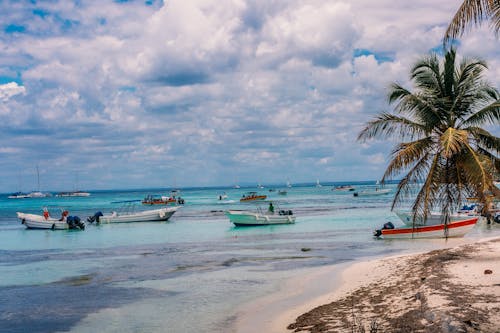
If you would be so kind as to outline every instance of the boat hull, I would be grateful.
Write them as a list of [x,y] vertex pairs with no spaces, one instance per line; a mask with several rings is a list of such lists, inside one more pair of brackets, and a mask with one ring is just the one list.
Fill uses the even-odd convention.
[[[442,224],[426,226],[416,226],[415,228],[409,227],[404,228],[386,229],[381,229],[381,237],[385,239],[398,239],[429,238],[462,237],[472,229],[476,225],[478,218],[474,217],[466,220],[451,222],[446,226]],[[445,227],[448,231],[446,236]]]
[[287,215],[261,214],[253,212],[243,211],[239,211],[231,210],[224,212],[230,221],[237,226],[251,226],[272,225],[287,224],[291,224],[295,223],[295,216],[291,215]]
[[170,208],[166,208],[151,210],[128,214],[104,215],[99,217],[99,223],[119,223],[142,222],[159,222],[166,221],[176,212],[179,207],[172,207]]
[[39,215],[22,213],[18,212],[17,215],[21,222],[23,224],[29,229],[44,229],[61,230],[65,230],[69,229],[69,225],[64,221],[60,221],[56,219],[52,218],[45,219],[43,216]]

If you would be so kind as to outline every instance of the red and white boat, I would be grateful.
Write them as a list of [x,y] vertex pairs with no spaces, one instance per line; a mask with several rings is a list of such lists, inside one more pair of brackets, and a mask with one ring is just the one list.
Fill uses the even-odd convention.
[[385,239],[397,239],[404,238],[408,239],[415,238],[434,238],[457,237],[462,237],[472,229],[478,221],[478,217],[473,217],[469,219],[457,221],[452,221],[445,226],[444,224],[431,225],[427,226],[421,226],[397,228],[384,228],[376,231],[375,236],[384,238]]

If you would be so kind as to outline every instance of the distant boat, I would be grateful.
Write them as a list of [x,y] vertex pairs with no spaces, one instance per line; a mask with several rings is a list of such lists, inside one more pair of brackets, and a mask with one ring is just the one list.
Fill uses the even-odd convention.
[[229,210],[224,213],[235,226],[257,226],[268,225],[287,224],[291,224],[295,223],[295,216],[293,216],[293,212],[290,210],[286,211],[281,209],[278,214],[270,213],[255,212],[239,210]]
[[28,198],[30,197],[28,193],[20,192],[15,192],[8,196],[9,199],[19,199]]
[[278,193],[280,195],[287,195],[287,191],[285,190],[279,190]]
[[44,193],[40,191],[40,186],[39,169],[37,164],[36,168],[37,174],[37,191],[33,191],[28,194],[28,197],[31,198],[38,198],[49,197],[52,195],[49,193]]
[[376,188],[373,190],[365,190],[357,192],[354,192],[353,195],[354,197],[365,196],[376,196],[383,195],[387,194],[391,192],[391,189],[384,189]]
[[179,204],[183,204],[185,200],[180,197],[170,196],[159,196],[147,195],[142,201],[143,206],[144,205],[163,205],[174,204],[178,203]]
[[220,194],[219,193],[218,200],[222,201],[223,200],[227,200],[228,198],[227,194],[225,193],[227,192],[224,192]]
[[319,181],[319,179],[317,179],[316,183],[316,187],[322,187],[322,186]]
[[240,189],[240,187],[237,183],[236,186],[235,184],[233,188],[236,189]]
[[353,191],[356,189],[353,186],[349,185],[342,185],[338,186],[331,190],[340,191]]
[[246,194],[244,194],[240,200],[240,202],[245,202],[259,200],[264,200],[268,197],[265,195],[260,195],[256,193],[258,192],[249,192]]
[[263,186],[259,183],[258,182],[257,188],[262,189],[265,187]]
[[73,191],[71,192],[60,192],[55,195],[57,197],[86,197],[90,196],[90,194],[89,192],[79,191]]
[[476,224],[478,220],[478,217],[474,217],[469,219],[460,221],[452,221],[446,225],[442,224],[426,226],[395,228],[390,222],[385,224],[383,228],[375,231],[374,236],[386,239],[394,239],[403,238],[407,239],[418,238],[439,238],[462,237],[472,229]]
[[293,187],[292,186],[289,180],[287,180],[287,182],[286,186],[289,188]]

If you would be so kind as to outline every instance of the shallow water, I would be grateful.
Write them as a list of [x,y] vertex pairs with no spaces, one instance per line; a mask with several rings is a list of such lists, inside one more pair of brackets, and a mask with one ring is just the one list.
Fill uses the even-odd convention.
[[[442,247],[445,241],[386,241],[373,239],[371,231],[389,220],[397,223],[397,218],[390,210],[391,195],[353,198],[352,192],[335,192],[329,187],[292,187],[285,196],[262,189],[280,208],[293,210],[298,220],[293,225],[250,227],[234,227],[223,214],[224,209],[255,208],[254,204],[240,204],[238,200],[244,192],[252,189],[188,189],[181,191],[186,203],[168,222],[90,225],[83,231],[26,230],[17,220],[15,212],[39,213],[45,205],[56,216],[62,207],[83,219],[99,210],[106,212],[121,208],[117,201],[141,199],[148,194],[167,194],[159,191],[109,191],[93,192],[89,198],[68,198],[8,199],[4,195],[0,200],[0,332],[51,332],[60,331],[83,332],[221,332],[231,327],[240,305],[277,290],[282,280],[298,275],[303,269],[356,260],[360,258]],[[500,234],[499,228],[480,224],[466,238],[490,237]],[[224,190],[228,195],[229,202],[220,202],[217,197]],[[305,253],[301,248],[311,248]]]

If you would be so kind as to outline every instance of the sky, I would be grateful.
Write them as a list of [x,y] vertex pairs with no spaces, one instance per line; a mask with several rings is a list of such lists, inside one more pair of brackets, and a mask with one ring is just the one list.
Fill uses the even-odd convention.
[[[84,0],[0,1],[0,105],[0,192],[37,190],[37,165],[41,190],[53,190],[179,187],[269,183],[341,182],[381,179],[395,141],[377,140],[360,143],[356,139],[364,124],[381,111],[392,111],[387,101],[388,86],[396,81],[411,89],[408,72],[415,62],[431,52],[440,52],[444,30],[462,1],[314,0],[219,0],[123,1]],[[470,30],[460,41],[457,53],[461,56],[483,58],[488,64],[487,80],[500,89],[500,44],[487,24]]]

